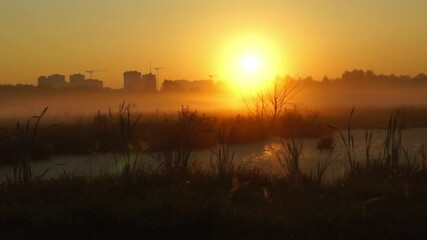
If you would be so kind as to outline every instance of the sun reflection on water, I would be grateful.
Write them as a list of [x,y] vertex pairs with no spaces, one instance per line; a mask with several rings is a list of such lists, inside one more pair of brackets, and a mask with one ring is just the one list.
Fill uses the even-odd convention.
[[282,146],[280,143],[273,142],[269,144],[265,144],[263,148],[263,152],[264,158],[274,158],[276,157],[276,153],[280,150],[281,150]]

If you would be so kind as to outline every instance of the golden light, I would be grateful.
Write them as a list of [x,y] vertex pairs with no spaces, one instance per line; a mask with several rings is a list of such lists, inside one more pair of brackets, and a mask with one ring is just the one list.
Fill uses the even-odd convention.
[[241,63],[241,68],[242,66],[243,70],[249,73],[254,73],[258,71],[260,64],[258,57],[253,55],[249,55],[249,56],[244,57]]
[[220,73],[222,78],[230,80],[232,84],[230,84],[234,91],[240,94],[253,94],[267,85],[279,72],[281,57],[281,49],[268,38],[257,35],[243,35],[228,42],[221,57],[220,64]]

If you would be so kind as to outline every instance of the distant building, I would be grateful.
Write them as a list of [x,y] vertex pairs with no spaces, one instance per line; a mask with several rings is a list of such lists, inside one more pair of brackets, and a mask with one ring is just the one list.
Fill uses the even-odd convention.
[[212,80],[196,80],[198,81],[194,81],[190,82],[189,86],[189,90],[194,91],[212,91],[214,88],[214,84]]
[[84,86],[82,86],[86,88],[97,89],[102,89],[103,87],[103,81],[102,81],[95,79],[88,79],[84,81]]
[[144,89],[142,90],[149,91],[156,91],[156,81],[157,83],[156,75],[152,74],[153,73],[150,73],[142,75],[141,79],[144,85]]
[[71,88],[72,87],[80,87],[84,86],[85,82],[85,76],[82,74],[72,74],[74,75],[70,75],[69,80]]
[[98,89],[102,89],[103,87],[103,81],[98,80],[94,79],[85,79],[85,76],[82,74],[73,74],[72,76],[71,74],[69,78],[70,82],[70,86],[74,88],[85,88]]
[[188,84],[188,81],[186,80],[164,80],[161,90],[164,91],[181,91],[185,89],[182,86],[183,81],[184,83]]
[[98,80],[94,79],[85,79],[85,76],[81,74],[76,74],[70,75],[69,80],[71,82],[67,83],[65,80],[65,76],[64,75],[56,74],[52,74],[54,75],[46,76],[40,76],[38,79],[38,86],[40,87],[47,86],[57,88],[66,88],[64,87],[81,88],[102,89],[103,87],[103,81]]
[[127,90],[139,90],[143,89],[141,78],[141,73],[137,71],[127,71],[123,73],[124,81],[124,89]]
[[181,80],[165,80],[163,83],[162,87],[162,91],[200,91],[204,92],[213,91],[216,89],[216,85],[214,84],[212,80],[199,80],[195,81]]
[[67,84],[65,80],[65,76],[63,75],[58,74],[54,74],[47,77],[43,76],[42,76],[38,78],[38,86],[40,87],[44,86],[48,86],[56,88],[63,88],[67,86]]
[[127,71],[123,73],[124,81],[124,89],[126,90],[130,90],[151,91],[156,91],[156,84],[157,80],[155,75],[151,73],[141,75],[141,73],[137,71]]
[[162,91],[186,91],[190,89],[190,82],[187,80],[164,80],[163,84],[162,85]]
[[48,85],[47,77],[45,76],[40,76],[38,79],[38,84],[37,84],[40,88],[40,86],[44,86]]

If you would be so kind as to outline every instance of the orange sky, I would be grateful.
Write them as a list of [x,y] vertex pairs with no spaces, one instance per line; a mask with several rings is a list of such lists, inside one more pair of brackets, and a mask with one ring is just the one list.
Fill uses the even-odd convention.
[[325,74],[331,77],[339,76],[343,71],[356,68],[371,69],[379,73],[414,74],[427,71],[427,1],[406,0],[350,1],[328,0],[274,0],[266,1],[244,0],[124,0],[120,1],[108,0],[43,0],[33,1],[1,0],[0,5],[0,84],[19,83],[36,84],[37,76],[58,73],[67,75],[91,69],[104,69],[108,71],[95,73],[94,77],[104,80],[106,86],[122,88],[122,73],[127,70],[149,71],[150,64],[167,68],[160,73],[160,78],[177,79],[208,79],[209,74],[217,74],[220,80],[233,78],[233,59],[245,53],[250,47],[239,50],[241,46],[254,46],[265,52],[265,60],[268,70],[296,76],[312,76],[320,80]]

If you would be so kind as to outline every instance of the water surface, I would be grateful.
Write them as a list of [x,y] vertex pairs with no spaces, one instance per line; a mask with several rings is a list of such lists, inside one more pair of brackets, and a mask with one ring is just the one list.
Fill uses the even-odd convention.
[[[52,156],[50,160],[37,162],[34,168],[35,174],[40,174],[49,169],[45,177],[54,177],[64,173],[83,175],[95,175],[106,172],[111,173],[120,171],[123,157],[119,154],[93,154],[95,155],[61,156]],[[234,162],[238,166],[249,168],[257,168],[264,172],[276,174],[283,173],[283,170],[278,163],[276,154],[284,149],[282,143],[290,142],[290,140],[275,138],[270,139],[250,144],[239,144],[230,146],[235,152]],[[332,152],[328,151],[319,151],[316,147],[319,139],[310,138],[294,140],[297,145],[303,143],[302,153],[300,159],[300,166],[302,170],[307,171],[314,170],[317,164],[321,161],[331,160],[331,165],[327,172],[328,177],[334,177],[342,175],[348,167],[344,145],[339,134],[335,132],[334,137],[336,142],[335,148]],[[404,148],[407,149],[411,158],[427,143],[427,128],[416,128],[404,130],[402,140]],[[365,130],[355,130],[351,132],[354,136],[354,145],[356,161],[364,162],[366,153]],[[373,135],[370,155],[377,158],[383,149],[386,134],[386,130],[373,130]],[[205,167],[210,165],[211,159],[214,159],[212,152],[216,148],[193,151],[192,159],[195,164],[199,166]],[[155,168],[160,163],[151,156],[155,155],[143,153],[138,156],[138,163],[145,167],[151,167]],[[12,171],[10,166],[4,166],[0,168],[0,173],[3,179],[7,176],[11,176]],[[402,159],[405,157],[402,152]]]

